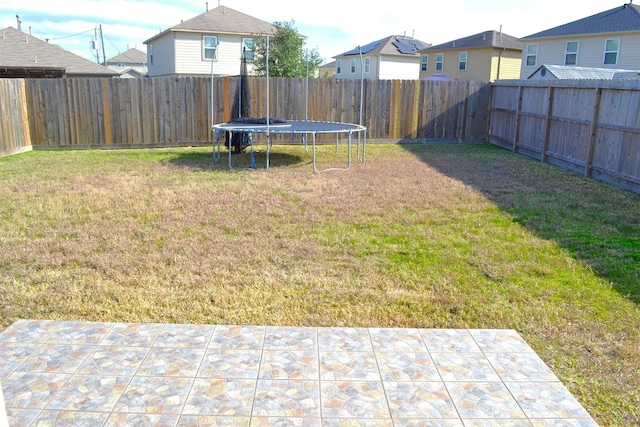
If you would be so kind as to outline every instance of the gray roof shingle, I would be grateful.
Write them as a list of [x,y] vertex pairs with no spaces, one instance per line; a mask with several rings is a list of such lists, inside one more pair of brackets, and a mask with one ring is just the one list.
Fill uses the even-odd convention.
[[83,76],[108,77],[118,76],[117,73],[103,66],[88,60],[61,48],[56,45],[48,43],[12,27],[8,27],[0,31],[0,68],[23,69],[66,69],[66,77]]
[[629,3],[619,7],[609,10],[575,21],[524,37],[522,39],[533,39],[551,37],[558,37],[606,33],[629,32],[640,32],[640,6]]
[[494,30],[491,30],[476,34],[424,49],[421,51],[428,51],[439,50],[437,51],[456,49],[486,48],[487,47],[501,48],[517,50],[522,50],[523,43],[517,38]]
[[625,78],[630,78],[633,76],[638,74],[638,71],[633,70],[615,69],[606,68],[584,67],[544,64],[534,71],[527,79],[530,79],[544,68],[555,77],[559,79],[602,79]]
[[132,48],[115,56],[109,59],[107,59],[107,63],[128,63],[145,64],[147,61],[147,54],[135,48]]

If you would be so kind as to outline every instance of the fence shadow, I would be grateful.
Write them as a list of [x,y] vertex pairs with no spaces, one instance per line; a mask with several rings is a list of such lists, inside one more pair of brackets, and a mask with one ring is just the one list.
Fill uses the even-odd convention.
[[636,304],[640,304],[640,195],[600,182],[587,178],[582,175],[520,155],[487,143],[428,143],[424,144],[405,144],[401,145],[430,167],[479,191],[498,207],[511,216],[513,220],[541,238],[554,241],[582,263],[588,265],[598,276],[611,283],[615,290]]

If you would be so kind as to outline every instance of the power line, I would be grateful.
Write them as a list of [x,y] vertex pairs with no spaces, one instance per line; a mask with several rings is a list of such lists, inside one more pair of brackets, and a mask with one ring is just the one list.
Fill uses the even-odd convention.
[[67,38],[74,37],[81,35],[94,30],[93,28],[90,29],[76,34],[59,37],[53,38],[48,38],[49,41],[58,40]]

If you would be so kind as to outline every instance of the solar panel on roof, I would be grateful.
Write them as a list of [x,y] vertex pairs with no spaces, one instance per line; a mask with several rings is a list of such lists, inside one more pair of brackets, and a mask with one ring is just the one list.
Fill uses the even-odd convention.
[[411,43],[411,40],[403,39],[397,39],[391,44],[396,47],[399,52],[403,54],[413,54],[417,51],[416,50],[415,46]]

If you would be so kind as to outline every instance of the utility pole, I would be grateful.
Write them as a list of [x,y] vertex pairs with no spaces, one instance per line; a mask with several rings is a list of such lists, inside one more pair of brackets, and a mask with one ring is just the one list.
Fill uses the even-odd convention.
[[104,46],[104,41],[102,29],[102,25],[100,24],[99,23],[100,32],[101,44],[103,57],[103,61],[102,65],[105,66],[106,66],[106,58]]

